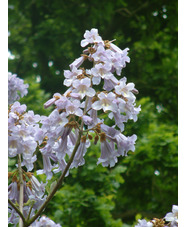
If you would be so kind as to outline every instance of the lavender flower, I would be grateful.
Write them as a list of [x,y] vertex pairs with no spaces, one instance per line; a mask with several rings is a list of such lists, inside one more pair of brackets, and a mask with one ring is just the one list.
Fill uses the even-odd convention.
[[26,95],[27,95],[28,92],[27,87],[28,89],[28,84],[24,84],[24,81],[22,79],[18,78],[16,74],[12,74],[11,72],[9,73],[8,74],[8,103],[11,104],[15,102],[15,101],[20,99],[22,97]]
[[53,174],[52,173],[52,168],[53,170],[54,166],[53,167],[50,160],[50,156],[48,155],[42,155],[43,163],[43,169],[39,170],[37,170],[37,174],[39,175],[42,174],[46,174],[47,178],[47,180],[52,178]]
[[110,92],[111,93],[106,94],[102,92],[98,95],[99,101],[97,101],[92,104],[92,108],[96,110],[104,109],[102,110],[105,112],[109,110],[115,112],[116,112],[117,108],[117,106],[115,102],[114,103],[115,97],[116,97],[114,93]]
[[22,154],[23,160],[22,165],[26,166],[29,172],[33,169],[33,163],[37,160],[36,155],[34,155],[37,146],[37,142],[35,139],[35,134],[36,134],[38,129],[39,129],[38,121],[40,120],[40,116],[38,115],[34,115],[33,111],[24,112],[26,111],[26,105],[20,105],[20,103],[16,101],[10,108],[9,111],[8,127],[9,131],[8,141],[9,147],[8,151],[9,153],[9,157],[14,157],[18,154]]
[[124,78],[119,81],[119,85],[117,85],[115,86],[115,90],[116,94],[121,95],[131,102],[133,103],[135,101],[135,97],[133,93],[132,92],[134,89],[134,83],[130,83],[126,84],[126,78]]
[[[85,58],[86,57],[82,56],[78,58],[71,64],[70,65],[70,69],[73,70],[73,68],[77,68],[80,67],[85,60]],[[79,71],[80,73],[80,70]],[[80,75],[80,74],[79,73],[79,75]]]
[[137,227],[153,227],[153,223],[149,222],[148,223],[145,219],[141,220],[139,218],[138,223],[138,224],[134,226]]
[[42,216],[40,219],[35,221],[32,225],[32,227],[61,227],[61,225],[59,224],[57,224],[53,221],[47,217],[46,216]]
[[97,43],[103,43],[103,42],[102,38],[98,35],[98,30],[94,28],[92,29],[91,30],[91,31],[86,30],[85,35],[84,33],[84,37],[85,39],[81,41],[81,46],[84,47],[88,45],[88,44]]
[[79,94],[82,100],[85,96],[92,97],[95,95],[95,90],[89,86],[91,86],[91,80],[89,78],[85,78],[81,80],[76,80],[73,82],[73,86],[75,89],[74,88],[73,92],[78,93],[79,93]]
[[77,76],[82,74],[82,70],[80,69],[79,71],[74,65],[71,69],[71,71],[67,70],[64,71],[64,75],[66,79],[64,81],[64,85],[69,87],[70,86],[71,86],[74,79],[76,79]]
[[172,208],[172,212],[167,213],[164,218],[166,220],[164,221],[170,222],[170,226],[173,227],[179,226],[178,225],[178,207],[177,205],[173,205]]

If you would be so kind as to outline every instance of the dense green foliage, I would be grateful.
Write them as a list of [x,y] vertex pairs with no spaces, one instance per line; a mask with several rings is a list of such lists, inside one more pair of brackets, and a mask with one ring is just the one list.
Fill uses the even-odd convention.
[[[63,79],[63,70],[68,69],[70,63],[82,53],[80,42],[86,29],[98,28],[100,35],[105,39],[116,39],[116,43],[120,48],[130,47],[131,63],[127,65],[122,75],[127,77],[129,82],[134,82],[140,93],[137,97],[138,103],[142,105],[142,110],[136,123],[131,122],[126,126],[125,135],[131,135],[135,133],[138,137],[136,144],[136,149],[134,153],[130,152],[128,157],[119,159],[119,163],[111,169],[96,165],[100,152],[99,145],[92,145],[86,156],[86,164],[82,167],[72,171],[69,177],[65,181],[62,188],[50,203],[45,212],[50,218],[59,223],[64,227],[71,226],[109,226],[120,227],[134,224],[137,217],[144,218],[163,217],[171,208],[172,204],[177,204],[177,1],[170,0],[152,1],[117,0],[113,1],[55,0],[36,1],[20,0],[9,0],[9,49],[15,58],[9,61],[9,71],[18,75],[30,84],[29,95],[20,101],[27,104],[29,109],[33,109],[35,113],[48,115],[51,110],[44,110],[43,103],[55,92],[64,92]],[[41,78],[40,83],[36,82],[36,78]]]

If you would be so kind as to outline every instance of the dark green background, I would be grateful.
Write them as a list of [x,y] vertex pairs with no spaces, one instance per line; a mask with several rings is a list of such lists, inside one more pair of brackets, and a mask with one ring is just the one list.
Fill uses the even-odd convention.
[[[128,82],[134,82],[139,92],[137,99],[137,104],[142,106],[142,110],[136,123],[130,122],[126,125],[125,135],[137,134],[136,151],[125,158],[120,158],[118,164],[112,169],[95,166],[100,153],[100,147],[92,145],[86,156],[86,164],[76,170],[71,171],[71,175],[66,180],[62,188],[46,209],[45,214],[64,227],[83,226],[132,226],[137,218],[144,218],[163,217],[166,213],[171,211],[172,204],[177,204],[177,45],[177,1],[171,0],[154,0],[150,1],[118,0],[112,1],[48,0],[9,0],[9,49],[16,59],[9,60],[9,71],[17,74],[30,84],[28,97],[23,98],[21,102],[27,104],[29,108],[40,114],[49,114],[49,110],[43,110],[43,104],[55,92],[63,93],[66,89],[63,85],[63,70],[69,69],[69,64],[83,52],[80,45],[84,32],[93,28],[98,28],[99,32],[103,39],[110,40],[116,39],[115,43],[122,49],[130,47],[129,55],[132,60],[123,71],[122,75],[127,77]],[[39,75],[41,82],[35,82]],[[49,61],[53,62],[52,67],[48,65]],[[33,63],[37,63],[37,67],[33,68]]]

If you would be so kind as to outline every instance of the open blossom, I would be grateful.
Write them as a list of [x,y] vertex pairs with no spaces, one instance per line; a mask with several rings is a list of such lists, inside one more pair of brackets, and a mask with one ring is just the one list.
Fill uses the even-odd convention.
[[124,78],[119,81],[119,85],[116,85],[115,87],[115,91],[118,95],[122,95],[124,97],[128,100],[132,102],[136,101],[135,100],[135,95],[133,94],[134,86],[135,86],[134,83],[130,83],[126,84],[126,78]]
[[76,79],[78,75],[81,75],[83,71],[81,69],[77,69],[74,65],[71,69],[71,72],[70,70],[66,70],[64,71],[64,75],[66,79],[64,81],[64,85],[69,87],[70,85],[71,87],[72,82]]
[[73,114],[77,116],[82,116],[83,114],[83,112],[81,108],[80,109],[80,104],[79,100],[73,100],[72,102],[68,102],[66,107],[66,111],[68,115],[71,114]]
[[101,81],[101,79],[110,79],[113,75],[110,70],[111,70],[111,64],[109,63],[104,64],[100,63],[98,64],[97,64],[90,70],[85,71],[87,72],[87,73],[92,75],[93,76],[92,80],[93,84],[98,85]]
[[137,227],[153,227],[153,223],[149,222],[148,223],[145,219],[141,220],[139,218],[138,223],[138,224],[134,226]]
[[106,63],[111,63],[112,52],[108,49],[105,49],[105,47],[103,43],[98,44],[100,45],[95,45],[94,47],[96,50],[97,51],[92,54],[91,53],[91,57],[94,61],[94,62],[98,63],[101,62],[105,64]]
[[173,227],[179,226],[178,225],[178,206],[177,205],[173,205],[172,208],[172,212],[167,213],[164,218],[165,220],[166,221],[171,223],[170,226]]
[[101,37],[99,36],[98,31],[97,29],[93,28],[89,31],[87,29],[84,35],[85,40],[84,38],[81,42],[81,46],[84,47],[88,45],[88,44],[97,43],[103,43],[103,41]]
[[72,91],[79,94],[82,100],[85,96],[92,97],[95,95],[95,90],[89,86],[91,86],[91,80],[89,78],[85,78],[80,80],[75,80],[73,83],[73,87],[76,88]]
[[115,102],[114,103],[115,97],[116,97],[114,93],[110,92],[111,93],[106,94],[102,92],[98,95],[99,101],[95,101],[92,105],[92,108],[96,110],[104,109],[103,110],[104,112],[109,110],[115,112],[116,112],[117,108],[117,106]]

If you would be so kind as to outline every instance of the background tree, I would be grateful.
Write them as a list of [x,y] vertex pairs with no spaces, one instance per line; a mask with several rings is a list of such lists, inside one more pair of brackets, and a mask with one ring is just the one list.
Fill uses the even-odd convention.
[[121,226],[125,223],[132,224],[136,215],[150,218],[156,217],[163,217],[173,204],[177,204],[177,1],[163,0],[142,1],[126,0],[105,1],[65,0],[60,1],[54,0],[39,1],[17,0],[9,0],[9,49],[13,56],[9,61],[9,71],[17,74],[31,83],[30,88],[33,97],[29,99],[25,97],[24,102],[37,113],[44,114],[43,103],[55,92],[64,92],[63,79],[63,70],[68,69],[69,65],[82,51],[80,41],[85,31],[94,27],[98,29],[101,36],[110,40],[116,39],[115,43],[122,48],[130,47],[129,55],[132,61],[121,75],[128,77],[128,82],[134,81],[139,92],[137,99],[142,108],[138,124],[126,128],[128,134],[136,133],[138,137],[136,151],[125,158],[120,160],[117,168],[103,170],[102,166],[96,167],[95,156],[98,148],[92,149],[87,158],[87,165],[72,173],[66,181],[63,189],[59,191],[54,200],[46,210],[50,217],[55,217],[64,226],[87,226],[100,226]]

